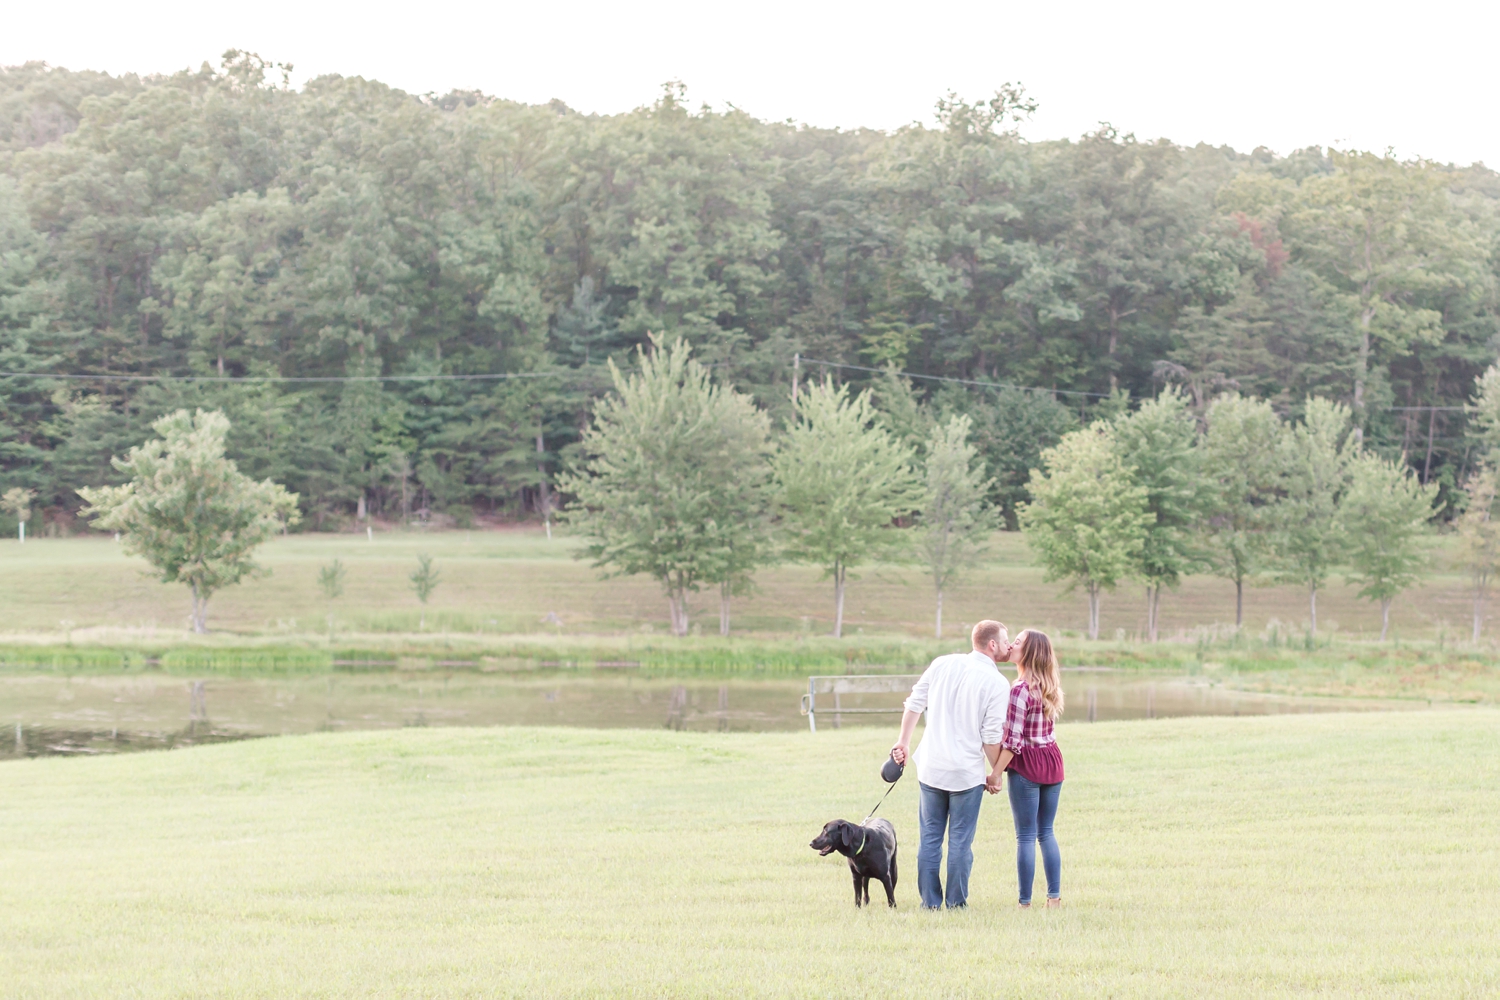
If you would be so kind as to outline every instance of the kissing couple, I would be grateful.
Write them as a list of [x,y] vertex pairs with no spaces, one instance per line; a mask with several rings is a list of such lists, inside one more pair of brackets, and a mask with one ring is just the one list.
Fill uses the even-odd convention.
[[[1012,642],[1003,623],[987,619],[973,626],[971,652],[938,656],[921,675],[904,704],[900,734],[890,754],[899,765],[915,755],[920,792],[919,810],[918,885],[924,909],[966,907],[974,836],[984,793],[1007,789],[1016,833],[1019,906],[1031,906],[1036,849],[1040,845],[1047,887],[1047,907],[1061,906],[1061,859],[1053,828],[1063,776],[1063,760],[1054,737],[1054,725],[1065,705],[1057,659],[1048,635],[1032,628],[1022,631]],[[926,713],[925,734],[914,755],[910,746],[917,720]],[[941,874],[944,833],[948,839],[947,886],[945,895]],[[999,663],[1013,664],[1018,675],[1014,685],[1000,672]]]

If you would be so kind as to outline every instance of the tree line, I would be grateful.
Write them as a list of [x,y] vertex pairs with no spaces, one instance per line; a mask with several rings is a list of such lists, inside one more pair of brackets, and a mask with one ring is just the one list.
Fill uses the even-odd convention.
[[[1494,354],[1498,178],[1495,172],[1330,149],[1275,153],[1142,140],[1105,126],[1074,141],[1024,142],[1015,130],[1036,104],[1016,85],[986,100],[940,99],[934,121],[889,132],[809,128],[690,106],[679,84],[634,112],[606,117],[468,92],[413,96],[363,78],[321,77],[293,90],[284,67],[232,50],[218,66],[153,78],[74,72],[32,64],[0,70],[0,489],[29,491],[49,530],[65,529],[80,506],[74,488],[123,483],[110,459],[146,438],[155,419],[182,409],[225,412],[227,452],[247,474],[294,491],[304,528],[342,527],[363,516],[551,515],[580,455],[593,407],[652,334],[678,341],[780,427],[815,426],[824,370],[847,389],[846,409],[866,392],[889,424],[924,411],[967,420],[988,506],[1012,528],[1033,496],[1032,470],[1066,435],[1173,387],[1199,424],[1225,391],[1268,402],[1282,420],[1304,427],[1311,397],[1344,406],[1359,449],[1404,466],[1438,491],[1444,519],[1456,516],[1477,458],[1461,406]],[[902,397],[878,371],[891,367],[945,381],[917,380]],[[796,358],[805,359],[796,405],[789,392]]]
[[705,588],[719,592],[719,633],[729,635],[731,598],[753,588],[755,570],[789,559],[818,565],[833,584],[834,636],[842,636],[846,583],[859,567],[878,560],[910,558],[914,544],[931,571],[937,595],[936,634],[942,636],[942,592],[982,547],[997,523],[966,415],[953,415],[931,426],[916,446],[875,407],[869,390],[854,394],[828,377],[799,387],[791,402],[792,419],[773,436],[772,418],[747,395],[715,379],[683,340],[639,351],[632,371],[608,362],[616,392],[600,400],[580,440],[580,460],[559,484],[574,499],[562,514],[589,542],[583,553],[608,575],[644,574],[663,585],[674,635],[689,634],[689,596]]
[[1334,571],[1341,568],[1363,597],[1380,603],[1382,641],[1387,637],[1392,600],[1414,583],[1429,559],[1421,538],[1435,514],[1436,484],[1421,484],[1412,470],[1364,448],[1344,404],[1313,397],[1297,422],[1282,421],[1268,402],[1231,393],[1212,400],[1201,422],[1193,417],[1185,395],[1169,388],[1136,410],[1071,433],[1047,453],[1032,477],[1033,501],[1022,508],[1022,527],[1051,579],[1062,579],[1088,594],[1088,637],[1098,639],[1100,595],[1127,579],[1146,585],[1146,638],[1156,641],[1161,598],[1190,573],[1212,573],[1234,582],[1236,597],[1235,626],[1242,626],[1245,583],[1265,574],[1308,590],[1310,635],[1317,635],[1317,596]]
[[[718,590],[720,633],[729,634],[731,597],[752,589],[755,570],[787,559],[817,565],[833,585],[834,635],[841,635],[845,586],[852,570],[876,560],[922,564],[935,590],[935,635],[942,637],[943,594],[965,567],[981,562],[987,541],[1003,521],[970,416],[922,401],[905,381],[887,374],[878,396],[823,378],[794,390],[791,419],[779,427],[750,397],[715,379],[683,341],[642,351],[630,371],[610,365],[616,391],[599,401],[581,439],[581,460],[559,485],[575,500],[562,514],[590,541],[585,553],[608,574],[646,574],[663,584],[675,634],[688,634],[688,595],[703,589]],[[1381,608],[1381,639],[1388,637],[1391,603],[1429,567],[1439,487],[1367,446],[1347,404],[1318,397],[1306,399],[1299,419],[1287,420],[1268,401],[1225,391],[1197,412],[1190,394],[1171,385],[1133,409],[1104,412],[1042,451],[1016,515],[1048,578],[1084,591],[1088,601],[1088,636],[1098,639],[1101,596],[1127,581],[1144,584],[1147,599],[1146,640],[1157,641],[1161,600],[1190,574],[1213,573],[1234,583],[1236,628],[1243,625],[1245,585],[1265,580],[1299,584],[1307,590],[1310,635],[1318,634],[1317,594],[1339,573]],[[1500,365],[1479,379],[1474,404],[1480,460],[1457,495],[1460,560],[1474,576],[1476,642],[1492,573],[1500,566],[1500,519],[1494,519],[1500,446]]]
[[[692,594],[717,589],[720,634],[730,634],[732,597],[752,591],[757,570],[788,560],[816,564],[833,583],[834,636],[841,636],[847,582],[860,566],[880,560],[923,564],[936,593],[935,636],[942,638],[944,593],[966,568],[979,562],[1001,519],[968,414],[945,412],[921,400],[893,370],[885,375],[883,410],[868,389],[855,394],[829,377],[793,387],[790,422],[779,425],[747,395],[717,379],[681,339],[669,345],[654,337],[629,371],[607,362],[615,390],[595,402],[574,463],[558,484],[573,499],[559,512],[587,541],[582,553],[608,576],[644,574],[663,585],[674,635],[689,634]],[[1138,407],[1101,415],[1042,452],[1016,515],[1048,578],[1088,595],[1088,638],[1098,639],[1101,595],[1130,579],[1147,588],[1147,641],[1156,641],[1162,597],[1191,573],[1213,573],[1234,582],[1236,628],[1242,627],[1245,583],[1267,577],[1303,585],[1309,593],[1309,636],[1317,636],[1317,594],[1336,570],[1380,607],[1384,642],[1392,603],[1429,565],[1428,535],[1439,488],[1365,447],[1346,405],[1313,396],[1299,421],[1286,421],[1267,402],[1229,392],[1213,398],[1199,418],[1184,391],[1170,386]],[[203,633],[209,596],[257,572],[252,550],[300,520],[296,495],[269,479],[254,481],[225,454],[231,424],[222,412],[178,410],[153,422],[156,437],[112,460],[123,485],[79,488],[85,515],[152,564],[163,582],[183,582],[192,591],[192,628]],[[1500,565],[1500,369],[1497,363],[1478,380],[1473,408],[1478,465],[1463,485],[1455,527],[1460,563],[1473,577],[1474,642],[1480,638],[1492,578]],[[424,554],[410,580],[424,609],[439,576]],[[31,491],[13,487],[0,501],[17,519],[23,544]],[[318,578],[330,602],[342,593],[344,569],[337,559]]]

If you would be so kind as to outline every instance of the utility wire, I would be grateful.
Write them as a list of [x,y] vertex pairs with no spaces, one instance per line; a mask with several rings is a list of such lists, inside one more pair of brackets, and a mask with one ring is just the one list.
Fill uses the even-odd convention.
[[1081,391],[1065,390],[963,379],[930,375],[832,362],[802,357],[801,361],[826,367],[846,369],[882,374],[888,373],[903,377],[1000,389],[1011,389],[1108,399],[1110,394]]
[[95,380],[123,382],[196,382],[219,383],[325,383],[415,381],[465,381],[560,377],[564,372],[534,372],[510,373],[358,376],[315,376],[295,377],[273,376],[195,376],[14,372],[0,372],[0,377],[29,377],[41,379]]
[[1476,411],[1478,407],[1468,406],[1396,406],[1386,407],[1385,410],[1396,411],[1418,411],[1422,412],[1437,411],[1452,411],[1469,412]]
[[[458,381],[493,381],[538,378],[559,378],[580,372],[569,370],[506,373],[346,376],[210,376],[12,372],[0,372],[0,378],[24,378],[122,382],[198,382],[214,384],[247,383],[267,384],[306,383],[362,383]],[[902,377],[979,387],[1108,399],[1110,394],[973,380],[841,363],[801,357],[800,361],[813,365],[879,374],[892,374]],[[1388,411],[1413,412],[1473,412],[1476,407],[1461,405],[1457,406],[1393,406],[1382,408]]]
[[[879,374],[892,374],[902,377],[1002,389],[1016,389],[1022,391],[1103,398],[1109,398],[1110,394],[1069,390],[1053,389],[1042,387],[989,382],[931,375],[833,362],[801,357],[802,362],[828,367],[854,370]],[[1469,412],[1476,410],[1474,406],[1392,406],[1382,408],[1388,411],[1446,411]]]

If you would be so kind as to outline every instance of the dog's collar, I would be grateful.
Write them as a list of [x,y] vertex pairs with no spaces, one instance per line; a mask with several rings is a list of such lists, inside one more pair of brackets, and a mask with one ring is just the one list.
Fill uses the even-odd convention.
[[855,852],[855,857],[862,853],[867,841],[868,832],[868,828],[862,826],[861,828],[863,832],[861,843],[859,847]]

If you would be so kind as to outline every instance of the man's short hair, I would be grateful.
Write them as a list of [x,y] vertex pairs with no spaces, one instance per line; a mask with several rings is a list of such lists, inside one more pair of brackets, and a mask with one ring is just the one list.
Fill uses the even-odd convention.
[[982,620],[973,627],[971,636],[973,648],[979,649],[985,646],[991,641],[998,641],[1001,631],[1007,631],[1003,623],[992,620]]

